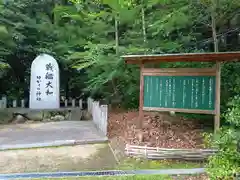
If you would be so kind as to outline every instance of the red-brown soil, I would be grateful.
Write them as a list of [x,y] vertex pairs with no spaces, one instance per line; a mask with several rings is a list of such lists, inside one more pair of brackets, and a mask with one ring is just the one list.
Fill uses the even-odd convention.
[[173,117],[168,114],[152,112],[144,112],[144,118],[142,124],[143,125],[141,131],[137,130],[136,126],[138,118],[138,111],[117,111],[119,112],[114,111],[109,113],[109,120],[108,135],[110,139],[114,138],[118,138],[126,144],[137,145],[145,145],[153,147],[170,148],[202,148],[202,135],[201,135],[203,131],[200,124],[195,120],[189,120],[182,117]]

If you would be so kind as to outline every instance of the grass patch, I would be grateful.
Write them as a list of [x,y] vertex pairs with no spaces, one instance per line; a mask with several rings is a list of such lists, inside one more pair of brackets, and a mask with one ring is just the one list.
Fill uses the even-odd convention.
[[[164,160],[160,161],[148,160],[140,159],[128,158],[119,163],[116,167],[111,169],[125,170],[144,169],[180,169],[193,168],[197,168],[204,167],[204,163],[200,162],[196,162],[174,161],[168,161]],[[197,176],[189,176],[185,175],[185,176],[180,175],[180,176],[158,175],[128,175],[126,176],[102,176],[96,177],[98,176],[92,177],[78,177],[56,178],[38,178],[38,180],[42,179],[43,180],[52,180],[56,179],[67,180],[176,180],[180,179],[191,180],[207,180]],[[94,159],[93,162],[95,164],[99,163],[100,159],[99,160],[97,156],[94,156],[90,159]],[[103,166],[102,166],[101,170],[107,169],[109,169]],[[78,170],[78,168],[76,169],[70,169],[74,171]],[[94,170],[92,169],[84,169],[87,170]],[[103,147],[103,152],[106,152],[105,151]],[[93,167],[93,164],[91,164],[91,167]],[[102,157],[106,157],[105,155]]]
[[[169,176],[165,175],[136,175],[132,176],[110,176],[94,177],[86,177],[70,178],[59,178],[57,179],[66,180],[171,180],[173,179]],[[47,179],[42,178],[41,180],[52,180],[57,178]],[[40,180],[39,178],[38,180]]]
[[[209,178],[204,174],[200,174],[202,175],[180,175],[176,176],[160,175],[142,175],[124,176],[111,176],[93,177],[78,177],[72,178],[74,177],[62,178],[54,178],[46,179],[42,178],[41,180],[52,180],[56,179],[63,180],[209,180]],[[41,179],[36,179],[39,180]]]
[[[144,169],[177,169],[196,168],[200,168],[204,166],[204,163],[200,162],[194,162],[174,161],[169,161],[161,160],[163,161],[148,160],[140,159],[128,158],[120,162],[120,163],[116,168],[116,169],[123,170]],[[173,177],[166,175],[134,175],[132,176],[113,176],[109,177],[105,176],[101,177],[89,177],[69,178],[59,178],[62,180],[174,180],[178,179],[182,177],[185,179],[186,178],[195,177],[193,176],[183,176]],[[52,180],[54,179],[50,179],[48,180]]]
[[119,164],[118,169],[124,170],[133,169],[177,169],[196,168],[200,168],[204,167],[204,163],[200,162],[196,162],[178,161],[169,161],[163,160],[159,161],[153,160],[148,160],[140,159],[128,158]]
[[[42,172],[70,171],[84,171],[107,170],[111,170],[115,169],[122,170],[147,169],[174,169],[197,168],[204,167],[204,163],[199,163],[179,161],[157,161],[140,159],[128,158],[124,160],[117,164],[110,150],[107,145],[103,144],[96,146],[90,145],[82,146],[50,148],[41,148],[24,150],[4,151],[0,151],[1,157],[0,173]],[[16,162],[14,163],[9,165],[9,162]]]

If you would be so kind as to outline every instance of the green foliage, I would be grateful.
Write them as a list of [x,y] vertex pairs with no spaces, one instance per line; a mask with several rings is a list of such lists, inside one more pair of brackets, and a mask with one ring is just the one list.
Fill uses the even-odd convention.
[[214,139],[214,144],[219,150],[219,152],[215,155],[209,159],[209,162],[207,168],[208,173],[211,178],[212,179],[216,179],[220,178],[225,179],[231,179],[234,175],[235,174],[239,172],[240,168],[240,154],[237,150],[237,134],[235,130],[231,130],[227,129],[227,130],[221,130],[218,138]]
[[[9,96],[16,96],[13,98],[22,98],[23,96],[28,97],[29,79],[30,67],[31,63],[36,56],[41,53],[48,53],[54,56],[59,61],[61,73],[61,88],[64,95],[79,96],[74,89],[80,88],[78,86],[70,87],[71,78],[75,78],[78,71],[71,69],[71,61],[68,61],[69,54],[81,45],[85,44],[85,40],[81,41],[81,37],[79,35],[81,34],[80,27],[76,28],[74,22],[71,22],[67,15],[73,13],[77,12],[74,6],[68,7],[69,11],[65,10],[62,14],[58,14],[58,11],[54,12],[55,5],[50,1],[46,1],[28,0],[20,1],[8,1],[4,4],[2,4],[3,7],[0,12],[1,16],[0,18],[1,32],[4,31],[4,33],[0,33],[0,60],[8,64],[10,68],[6,70],[4,74],[1,74],[2,78],[0,81],[1,86],[0,90],[0,94],[3,93]],[[66,1],[56,1],[60,5],[66,5]],[[66,94],[65,88],[67,90],[71,94]],[[22,91],[18,91],[19,87]]]
[[126,159],[120,162],[119,165],[118,169],[124,170],[141,169],[182,169],[199,168],[203,167],[203,164],[198,162],[186,162],[166,160],[150,160],[140,159],[128,158],[130,159]]
[[214,156],[209,159],[208,170],[208,172],[211,178],[214,179],[220,178],[225,179],[230,179],[235,174],[240,172],[240,153],[237,149],[237,144],[240,140],[240,126],[239,119],[240,107],[239,109],[240,104],[240,100],[239,96],[236,96],[230,101],[229,106],[230,106],[226,114],[225,115],[226,121],[230,123],[232,126],[231,128],[227,127],[223,128],[219,131],[219,133],[214,136],[210,135],[206,136],[206,139],[210,140],[211,138],[212,143],[211,141],[212,146],[219,149],[219,152]]
[[227,113],[226,114],[226,118],[227,122],[229,122],[231,124],[237,126],[235,127],[240,127],[240,96],[239,95],[235,96],[232,100],[228,105],[232,107],[230,108],[229,108]]
[[[144,54],[212,51],[211,40],[206,43],[200,43],[212,37],[209,25],[210,21],[209,10],[210,2],[191,2],[184,0],[175,1],[171,0],[149,0],[145,1],[127,0],[114,1],[110,0],[96,0],[92,1],[74,0],[58,0],[54,1],[48,0],[41,1],[35,0],[17,0],[13,1],[0,1],[0,61],[8,64],[10,68],[5,69],[0,80],[0,93],[16,96],[28,97],[29,87],[29,76],[31,62],[40,53],[48,53],[54,56],[59,62],[61,74],[61,91],[63,95],[77,97],[89,94],[96,97],[108,100],[116,99],[128,108],[138,108],[139,78],[139,68],[135,66],[125,65],[120,56],[124,54]],[[224,32],[239,26],[239,22],[236,13],[239,5],[238,1],[232,1],[220,0],[221,6],[218,11],[219,17],[217,24],[219,31]],[[223,106],[226,102],[224,100],[235,95],[239,82],[239,65],[228,63],[223,66]],[[192,63],[162,63],[160,67],[206,67],[210,64]],[[235,36],[227,36],[228,45],[220,47],[222,51],[238,49],[239,46]],[[17,92],[18,88],[22,90]]]
[[[228,151],[226,150],[210,158],[210,162],[208,166],[209,170],[208,171],[209,174],[211,179],[219,179],[219,178],[227,180],[234,179],[234,174],[238,172],[239,172],[239,164],[234,162],[232,159],[234,159],[235,161],[236,157],[236,153],[235,155],[234,152],[230,150]],[[235,159],[233,158],[235,157]]]

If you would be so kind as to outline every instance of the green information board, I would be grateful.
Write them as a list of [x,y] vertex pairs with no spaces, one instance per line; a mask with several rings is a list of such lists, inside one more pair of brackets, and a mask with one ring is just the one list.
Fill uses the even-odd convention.
[[215,94],[215,76],[144,76],[144,107],[159,108],[166,108],[185,109],[208,110],[214,110]]

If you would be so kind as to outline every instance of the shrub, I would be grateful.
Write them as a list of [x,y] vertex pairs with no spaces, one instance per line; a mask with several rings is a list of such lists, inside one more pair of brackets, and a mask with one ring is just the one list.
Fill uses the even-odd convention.
[[229,125],[226,127],[221,128],[219,132],[215,135],[211,134],[205,135],[205,139],[211,146],[219,149],[219,152],[215,155],[209,158],[209,162],[207,166],[207,171],[211,179],[222,179],[226,180],[233,179],[235,174],[240,172],[240,153],[238,150],[237,146],[240,139],[240,133],[239,129],[240,125],[240,97],[238,96],[237,96],[232,99],[228,105],[230,106],[226,113],[224,116]]

